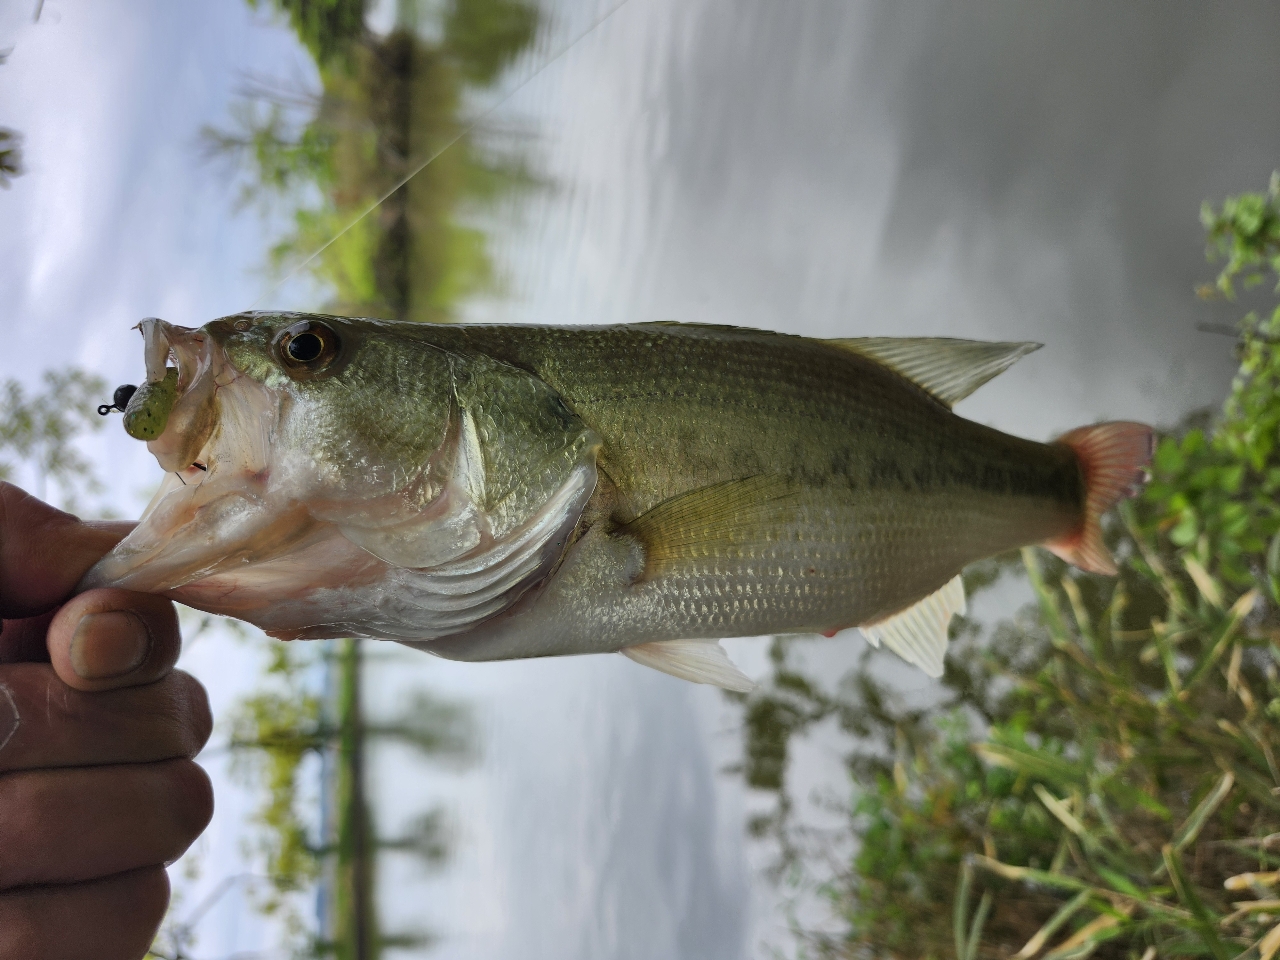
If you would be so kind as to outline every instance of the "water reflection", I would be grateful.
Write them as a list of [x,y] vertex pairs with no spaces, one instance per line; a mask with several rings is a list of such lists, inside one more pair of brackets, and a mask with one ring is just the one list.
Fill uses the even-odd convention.
[[[274,263],[282,271],[299,262],[329,291],[329,312],[435,322],[451,320],[462,299],[493,287],[486,233],[469,222],[480,208],[528,182],[517,153],[479,144],[461,111],[468,91],[489,86],[532,40],[539,24],[536,7],[513,0],[467,0],[454,4],[428,32],[412,4],[397,7],[395,29],[381,37],[366,29],[362,1],[323,5],[276,0],[316,62],[322,86],[318,94],[256,76],[232,110],[233,128],[206,127],[202,135],[208,152],[240,164],[244,199],[288,205],[294,230],[273,248]],[[272,646],[267,689],[243,699],[232,718],[240,777],[266,794],[256,818],[269,881],[259,906],[280,918],[298,954],[372,960],[390,949],[423,951],[434,939],[419,917],[412,928],[398,929],[381,918],[379,880],[383,854],[408,855],[421,864],[438,869],[450,856],[448,813],[438,806],[418,815],[397,835],[381,829],[370,766],[372,755],[388,742],[408,746],[416,759],[460,761],[473,753],[468,710],[418,688],[400,711],[387,716],[384,697],[368,703],[370,658],[386,654],[366,643],[345,641],[303,648]],[[318,797],[303,788],[304,764],[312,758],[320,760]],[[314,921],[298,906],[297,893],[317,888]],[[306,812],[319,799],[319,818]],[[351,223],[376,204],[372,215]]]
[[[1195,10],[1094,4],[1049,7],[813,0],[795,6],[752,0],[634,0],[512,102],[514,118],[538,124],[532,182],[555,181],[559,190],[516,190],[524,221],[483,240],[484,271],[428,265],[466,290],[506,276],[515,297],[465,303],[373,266],[387,232],[377,221],[319,274],[361,312],[552,322],[676,319],[749,324],[817,335],[906,333],[1045,340],[1047,348],[967,402],[966,414],[1033,437],[1109,414],[1168,420],[1220,397],[1233,367],[1227,343],[1194,332],[1205,311],[1189,294],[1206,276],[1195,212],[1200,200],[1262,185],[1280,153],[1275,124],[1277,8],[1265,2]],[[372,751],[377,829],[397,840],[439,800],[466,814],[448,877],[422,886],[416,865],[382,855],[378,889],[388,930],[438,930],[437,955],[552,958],[749,956],[787,942],[788,890],[748,884],[739,826],[767,789],[743,794],[714,771],[742,760],[736,720],[700,692],[606,659],[461,669],[420,658],[415,668],[370,664],[374,709],[423,675],[473,704],[486,750],[483,762],[439,791],[440,770],[391,745]],[[254,97],[248,125],[218,121],[223,133],[244,139],[279,106],[278,142],[311,154],[284,167],[289,235],[306,229],[294,211],[356,210],[390,180],[360,186],[380,121],[353,112],[354,130],[336,133],[354,156],[353,197],[339,196],[332,173],[312,178],[305,167],[331,148],[301,141],[330,85],[342,91],[336,63],[303,30],[309,12],[358,6],[299,2],[283,6],[330,79],[303,91],[271,79],[296,50],[230,5],[61,5],[61,27],[46,13],[37,36],[23,34],[0,79],[17,78],[23,52],[46,64],[0,118],[24,132],[27,174],[0,196],[25,227],[6,231],[13,297],[9,374],[65,363],[70,343],[114,384],[137,376],[136,343],[121,333],[140,316],[159,313],[190,324],[248,306],[262,290],[241,275],[262,245],[249,217],[222,219],[190,147],[195,125],[221,111],[228,86],[272,80],[272,96]],[[848,806],[841,715],[801,691],[747,714],[762,730],[746,760],[752,784],[785,784],[797,816],[814,816],[807,798],[819,787]],[[791,643],[778,678],[801,673],[824,698],[861,651],[857,639]],[[267,946],[261,927],[218,913],[199,956]],[[140,451],[101,445],[115,489],[132,489],[155,474]],[[193,651],[210,685],[226,693],[246,661],[221,644]],[[1025,599],[1001,582],[974,600],[994,620]],[[766,642],[739,642],[732,655],[759,676],[771,675]],[[601,4],[568,0],[549,8],[555,22],[588,23]],[[444,41],[439,22],[399,23],[436,51]],[[892,786],[895,737],[878,740],[879,774]],[[485,195],[457,192],[453,224],[475,226],[467,211]],[[260,51],[249,80],[228,78],[246,48]],[[235,849],[239,825],[215,825],[211,842]],[[930,691],[895,675],[917,708]],[[459,129],[455,115],[428,138],[437,144]],[[234,812],[237,793],[220,791],[221,816]]]
[[[469,90],[486,88],[533,39],[538,26],[537,7],[514,0],[467,0],[450,6],[433,31],[440,39],[424,39],[413,4],[398,7],[396,28],[384,38],[364,29],[360,3],[337,4],[322,18],[304,5],[279,3],[317,59],[323,89],[316,95],[269,82],[252,82],[235,110],[236,126],[230,129],[206,128],[204,135],[209,151],[239,160],[248,175],[247,194],[292,202],[295,230],[272,251],[278,268],[287,268],[322,252],[305,266],[332,294],[327,309],[340,314],[426,321],[452,320],[460,300],[492,287],[493,272],[484,231],[470,223],[482,208],[530,181],[518,153],[479,142],[482,132],[472,131],[461,111]],[[301,109],[309,113],[300,129],[291,129],[290,118]],[[353,220],[377,204],[377,210],[348,229]]]
[[[7,189],[11,184],[12,179],[22,173],[21,135],[16,131],[0,125],[0,187]],[[0,51],[0,65],[3,65],[8,55],[8,51]]]
[[[1204,314],[1188,293],[1203,276],[1194,208],[1249,157],[1274,158],[1275,137],[1238,129],[1219,140],[1191,91],[1224,91],[1212,81],[1259,37],[1273,33],[1274,15],[1254,8],[1250,29],[1224,21],[1169,20],[1156,38],[1140,10],[1098,20],[1092,11],[972,13],[929,5],[812,3],[796,11],[769,4],[635,4],[605,30],[557,94],[527,105],[542,121],[550,156],[532,179],[513,161],[497,179],[505,188],[545,177],[567,186],[563,193],[532,192],[525,208],[532,228],[487,240],[432,216],[431,198],[403,191],[383,222],[374,218],[325,254],[318,274],[334,286],[338,309],[428,319],[477,314],[470,298],[507,267],[520,297],[487,306],[486,318],[581,322],[671,319],[742,323],[819,335],[883,332],[1046,340],[1054,349],[973,400],[968,414],[1035,437],[1106,414],[1160,417],[1215,398],[1230,372],[1228,351],[1206,350],[1192,323]],[[635,792],[660,791],[654,778],[707,756],[670,727],[644,726],[652,711],[674,711],[686,695],[655,682],[630,699],[604,697],[577,700],[573,716],[545,719],[547,698],[562,704],[569,669],[580,683],[599,682],[593,666],[531,665],[535,692],[506,679],[513,702],[485,708],[550,736],[503,734],[526,749],[492,756],[501,865],[466,888],[488,892],[493,871],[521,885],[492,953],[515,947],[544,956],[642,956],[689,873],[707,880],[698,923],[662,941],[669,955],[739,955],[743,913],[716,899],[738,889],[710,878],[718,852],[700,848],[694,866],[627,872],[686,807],[673,803],[664,825],[638,801],[615,823],[616,789],[591,786],[613,776]],[[838,726],[868,747],[854,767],[857,781],[895,791],[922,750],[928,694],[902,707],[869,679],[835,691],[829,683],[861,649],[849,638],[842,645],[775,644],[768,691],[746,705],[745,783],[778,796],[778,804],[752,820],[757,834],[795,862],[831,866],[791,833],[790,809],[816,783],[832,784],[846,804],[849,786],[828,730]],[[281,249],[282,263],[309,252],[367,203],[396,179],[355,163],[347,196],[333,172],[314,179],[327,203]],[[389,115],[328,75],[324,90],[352,156],[365,159],[385,148],[396,172],[412,168]],[[548,765],[586,740],[577,725],[641,729],[665,750],[608,743],[554,787],[544,784]],[[904,863],[887,857],[857,874],[837,863],[849,887],[880,883],[888,904],[903,892],[891,882]],[[392,59],[353,63],[392,105],[413,85],[393,80]],[[780,898],[772,891],[754,923],[752,941],[785,937],[771,921]],[[477,201],[441,163],[434,195]],[[460,128],[437,118],[423,124],[425,150],[445,141]],[[416,287],[406,251],[454,250],[429,260]],[[610,834],[580,842],[581,860],[557,851],[549,833],[572,845],[576,832]],[[921,902],[944,904],[956,875],[947,873]],[[689,815],[684,843],[712,829],[704,816]],[[1275,86],[1273,72],[1243,93],[1251,101]],[[415,240],[417,223],[426,225],[431,244]],[[550,860],[560,881],[543,884]],[[797,667],[801,647],[816,667]],[[1067,133],[1050,118],[1071,117]]]

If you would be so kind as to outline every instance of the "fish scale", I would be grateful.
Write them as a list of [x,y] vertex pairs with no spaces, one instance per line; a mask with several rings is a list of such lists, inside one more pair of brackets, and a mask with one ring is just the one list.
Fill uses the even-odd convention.
[[[1078,522],[1084,493],[1071,451],[1012,438],[957,417],[914,385],[870,361],[813,341],[752,331],[637,327],[585,331],[470,327],[434,329],[423,334],[446,349],[476,350],[530,371],[549,384],[604,440],[599,464],[618,489],[613,514],[624,521],[691,491],[746,476],[778,471],[798,482],[796,520],[734,549],[712,551],[713,567],[691,566],[648,582],[607,584],[598,579],[547,618],[560,633],[546,645],[580,649],[650,639],[823,630],[865,622],[892,613],[943,583],[971,559],[1051,535]],[[503,649],[510,638],[480,627],[472,651]],[[658,389],[664,373],[677,372],[678,390]]]
[[[1035,346],[892,337],[828,341],[730,327],[648,324],[588,328],[436,325],[264,312],[224,318],[194,332],[152,320],[143,326],[147,357],[176,356],[179,374],[173,417],[150,444],[164,464],[190,449],[202,458],[149,509],[138,529],[87,575],[85,583],[154,590],[204,609],[243,617],[284,638],[359,635],[399,640],[450,658],[478,660],[618,651],[677,676],[743,689],[740,675],[704,642],[721,637],[834,630],[855,625],[934,675],[940,672],[948,622],[965,602],[956,577],[967,562],[1039,542],[1089,570],[1112,570],[1098,524],[1102,512],[1130,491],[1150,453],[1150,428],[1126,422],[1083,428],[1050,445],[1017,438],[956,416],[949,407]],[[298,335],[312,338],[292,360],[287,345]],[[187,438],[175,424],[206,427]]]

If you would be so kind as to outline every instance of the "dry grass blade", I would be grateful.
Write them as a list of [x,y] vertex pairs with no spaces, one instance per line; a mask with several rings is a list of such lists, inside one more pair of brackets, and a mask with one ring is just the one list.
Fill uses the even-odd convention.
[[1259,960],[1271,960],[1280,948],[1280,924],[1276,924],[1260,941],[1258,945],[1259,955]]
[[966,948],[966,942],[965,929],[973,870],[972,862],[967,858],[961,869],[958,884],[958,890],[953,910],[953,930],[956,954],[958,958],[963,956]]
[[1047,809],[1070,830],[1077,835],[1082,837],[1086,836],[1086,830],[1082,823],[1077,819],[1062,801],[1056,798],[1042,785],[1038,783],[1033,785],[1033,790]]
[[1027,960],[1039,952],[1056,932],[1090,900],[1092,895],[1090,891],[1086,890],[1081,892],[1056,912],[1027,942],[1014,956],[1013,960]]
[[1100,939],[1099,935],[1118,926],[1130,916],[1135,908],[1131,905],[1120,908],[1119,915],[1110,913],[1101,915],[1083,926],[1046,956],[1045,960],[1062,957],[1075,951],[1080,947],[1093,944]]
[[1251,913],[1280,911],[1280,900],[1268,899],[1269,900],[1239,901],[1232,904],[1237,909],[1221,921],[1221,926],[1227,927],[1246,917]]
[[[1193,687],[1210,672],[1234,637],[1237,629],[1244,617],[1254,608],[1259,595],[1257,590],[1250,590],[1241,596],[1232,606],[1208,655],[1204,657],[1187,683],[1188,688]],[[1237,675],[1237,686],[1244,687]]]
[[1183,561],[1185,568],[1201,594],[1211,605],[1220,610],[1224,605],[1221,587],[1208,571],[1194,557],[1186,556]]
[[1272,872],[1256,873],[1251,872],[1229,877],[1224,882],[1224,888],[1232,891],[1248,889],[1255,885],[1262,886],[1271,886],[1280,881],[1280,871],[1270,871]]

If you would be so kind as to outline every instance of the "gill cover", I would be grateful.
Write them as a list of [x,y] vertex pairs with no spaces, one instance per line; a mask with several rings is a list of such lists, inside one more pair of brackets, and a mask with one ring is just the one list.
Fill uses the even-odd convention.
[[239,617],[282,637],[364,636],[391,639],[428,639],[457,632],[502,611],[545,577],[560,559],[596,483],[595,457],[600,441],[544,382],[523,371],[483,356],[443,351],[416,334],[416,325],[287,314],[245,314],[190,331],[158,321],[144,329],[148,371],[172,358],[180,371],[173,413],[149,446],[170,473],[133,532],[87,574],[81,587],[116,586],[162,593],[200,609]]

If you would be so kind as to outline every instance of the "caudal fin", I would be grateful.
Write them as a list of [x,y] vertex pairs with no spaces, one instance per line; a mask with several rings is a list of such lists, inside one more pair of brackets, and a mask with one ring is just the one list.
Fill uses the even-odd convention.
[[1100,521],[1103,514],[1120,501],[1136,493],[1146,478],[1146,469],[1154,450],[1154,432],[1149,426],[1134,422],[1107,422],[1073,430],[1058,438],[1057,442],[1069,446],[1079,459],[1086,483],[1085,518],[1081,527],[1069,535],[1044,544],[1046,548],[1067,562],[1090,572],[1113,575],[1119,572],[1102,538]]

